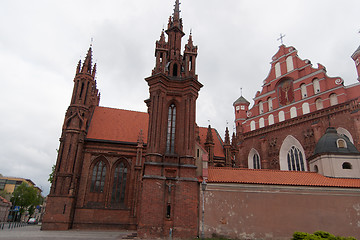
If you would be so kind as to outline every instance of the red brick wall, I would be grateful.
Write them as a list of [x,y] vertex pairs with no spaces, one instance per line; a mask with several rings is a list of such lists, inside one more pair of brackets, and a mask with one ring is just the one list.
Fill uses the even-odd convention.
[[346,189],[291,187],[268,186],[262,185],[220,184],[213,184],[209,183],[205,195],[205,236],[209,237],[213,234],[225,236],[230,238],[253,239],[290,239],[292,235],[295,231],[300,231],[312,233],[319,230],[327,231],[335,235],[360,237],[360,203],[359,198],[360,194],[360,190]]

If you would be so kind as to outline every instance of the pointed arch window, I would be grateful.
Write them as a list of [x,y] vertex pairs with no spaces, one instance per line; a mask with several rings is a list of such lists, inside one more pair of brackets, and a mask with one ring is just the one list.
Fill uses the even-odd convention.
[[113,180],[112,190],[111,201],[111,205],[114,207],[124,207],[127,177],[127,167],[125,163],[121,162],[116,165]]
[[169,107],[168,112],[168,117],[167,134],[166,151],[169,153],[174,153],[175,134],[176,120],[176,108],[175,104],[171,104]]
[[302,153],[297,147],[293,146],[292,146],[288,152],[287,155],[288,170],[293,171],[305,171],[305,168],[303,155]]
[[106,172],[106,165],[103,161],[99,161],[94,167],[93,169],[91,186],[90,191],[93,192],[101,193],[104,191]]
[[256,169],[261,169],[260,158],[258,154],[257,153],[253,155],[253,168]]

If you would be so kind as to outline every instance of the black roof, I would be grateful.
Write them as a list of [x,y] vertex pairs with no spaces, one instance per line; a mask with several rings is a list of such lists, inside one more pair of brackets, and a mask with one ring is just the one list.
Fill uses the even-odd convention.
[[[319,154],[327,153],[348,154],[360,154],[360,153],[346,135],[338,134],[336,129],[332,127],[328,127],[324,135],[321,137],[316,146],[314,151],[314,155]],[[341,139],[345,141],[346,143],[345,147],[338,147],[338,140]]]

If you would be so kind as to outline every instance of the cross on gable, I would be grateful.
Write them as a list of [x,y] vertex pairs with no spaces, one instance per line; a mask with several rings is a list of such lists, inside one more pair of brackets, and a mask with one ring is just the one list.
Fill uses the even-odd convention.
[[281,41],[281,45],[283,45],[283,38],[287,35],[282,35],[284,34],[280,33],[280,37],[276,40],[279,41],[280,40]]

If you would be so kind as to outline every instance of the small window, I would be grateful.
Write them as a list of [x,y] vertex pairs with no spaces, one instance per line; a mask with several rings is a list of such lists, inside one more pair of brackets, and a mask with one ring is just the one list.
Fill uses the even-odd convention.
[[304,83],[300,85],[302,97],[303,99],[307,97],[307,89],[305,84]]
[[344,162],[342,165],[342,169],[352,169],[352,167],[351,163],[347,162]]
[[284,111],[280,111],[278,115],[279,119],[279,122],[281,122],[285,120],[285,115]]
[[319,110],[323,108],[323,103],[321,98],[317,98],[319,99],[316,99],[315,103],[316,105],[316,109]]
[[259,128],[263,128],[265,126],[265,122],[263,117],[259,119]]
[[261,100],[259,103],[259,114],[265,113],[264,112],[263,103]]
[[310,112],[310,110],[309,103],[305,102],[302,104],[302,108],[303,114],[311,113]]
[[252,131],[256,129],[255,122],[254,120],[250,122],[250,130]]
[[275,73],[277,79],[280,75],[281,77],[281,72],[280,63],[279,62],[275,64]]
[[294,69],[293,60],[292,56],[290,56],[286,58],[287,70],[287,72],[289,72],[293,70]]
[[318,167],[316,164],[314,167],[314,172],[318,173],[319,172]]
[[268,110],[271,111],[273,110],[273,106],[272,99],[269,97],[267,101],[268,101]]
[[271,113],[268,117],[268,124],[270,125],[274,124],[274,115],[272,114]]
[[340,148],[347,148],[346,143],[344,139],[338,139],[337,142],[337,147]]
[[330,100],[330,105],[333,106],[337,104],[338,104],[338,99],[336,94],[334,93],[329,96]]
[[320,83],[318,79],[316,78],[313,80],[314,94],[320,93]]
[[297,111],[296,107],[292,107],[290,110],[290,114],[291,118],[293,118],[297,117]]

